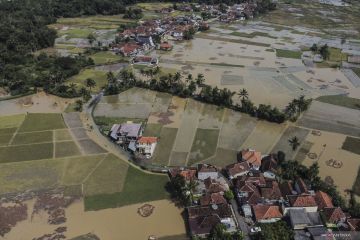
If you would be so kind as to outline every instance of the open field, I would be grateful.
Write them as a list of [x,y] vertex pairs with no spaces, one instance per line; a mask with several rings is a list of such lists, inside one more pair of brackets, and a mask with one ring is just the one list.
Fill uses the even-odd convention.
[[303,52],[297,51],[292,51],[288,50],[276,49],[276,56],[279,57],[284,58],[288,58],[301,59],[302,53]]
[[[312,144],[308,152],[315,154],[316,158],[312,159],[308,156],[301,162],[306,166],[309,166],[316,161],[319,165],[319,176],[323,179],[331,180],[338,188],[341,194],[346,195],[345,191],[352,188],[358,174],[358,170],[360,166],[359,155],[342,149],[343,144],[346,140],[347,136],[341,134],[322,131],[320,132],[320,136],[315,134],[309,134],[306,139],[305,144]],[[331,162],[335,160],[340,164],[339,168],[334,167]]]
[[106,64],[111,63],[122,61],[126,61],[129,60],[122,57],[111,52],[98,52],[90,56],[94,61],[96,65]]
[[20,133],[16,134],[11,144],[13,145],[30,144],[34,143],[51,142],[53,141],[53,131],[40,131],[42,132],[38,132]]
[[86,82],[85,84],[86,79],[90,78],[96,81],[96,86],[91,89],[92,92],[97,92],[101,90],[107,83],[106,72],[93,69],[83,69],[79,74],[72,77],[68,80],[68,83],[74,83],[76,84],[78,88],[85,87],[86,87]]
[[342,146],[342,149],[346,150],[353,153],[360,155],[360,140],[359,138],[347,137],[346,138]]
[[213,156],[215,154],[217,146],[219,134],[219,130],[213,129],[204,129],[198,128],[195,135],[189,158],[188,165],[192,165],[193,164],[201,161]]
[[71,141],[65,141],[63,142],[56,142],[55,145],[55,157],[57,158],[61,158],[65,157],[81,155],[81,153],[75,142]]
[[41,131],[59,129],[66,128],[61,114],[44,114],[38,113],[34,114],[30,113],[32,114],[28,114],[18,131],[21,132],[28,132]]
[[163,165],[168,165],[169,163],[170,156],[172,147],[173,147],[178,131],[178,129],[173,128],[169,128],[163,127],[160,134],[159,141],[164,143],[162,144],[158,144],[158,145],[155,151],[154,158],[154,163],[160,164]]
[[22,161],[26,161],[44,159],[52,158],[53,156],[53,143],[38,143],[40,144],[22,145],[13,146],[1,147],[0,150],[0,163],[5,163]]
[[360,121],[358,121],[360,118],[360,112],[352,109],[320,102],[314,101],[311,105],[310,109],[299,119],[298,124],[300,126],[316,129],[335,132],[349,135],[353,136],[358,137],[360,136]]
[[360,99],[348,97],[349,96],[337,95],[331,95],[327,96],[321,96],[316,99],[318,101],[335,105],[346,107],[354,109],[360,110]]
[[97,210],[107,208],[113,208],[136,203],[140,203],[162,199],[169,197],[164,188],[165,185],[168,180],[168,177],[164,175],[153,175],[144,173],[129,165],[125,181],[123,184],[122,192],[118,193],[108,194],[103,194],[85,197],[85,210]]

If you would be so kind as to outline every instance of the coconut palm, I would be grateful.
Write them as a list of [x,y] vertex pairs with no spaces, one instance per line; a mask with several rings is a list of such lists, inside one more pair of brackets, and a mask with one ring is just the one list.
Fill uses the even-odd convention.
[[197,75],[196,82],[196,83],[198,86],[202,86],[205,80],[204,75],[200,73]]
[[238,94],[242,99],[244,102],[244,100],[249,98],[249,95],[246,89],[244,87],[243,90],[242,88]]
[[293,138],[289,139],[289,143],[291,146],[293,151],[295,151],[298,147],[300,144],[300,143],[299,139],[295,136]]
[[86,86],[88,87],[91,92],[91,88],[96,86],[96,84],[95,80],[91,78],[87,78],[85,81]]

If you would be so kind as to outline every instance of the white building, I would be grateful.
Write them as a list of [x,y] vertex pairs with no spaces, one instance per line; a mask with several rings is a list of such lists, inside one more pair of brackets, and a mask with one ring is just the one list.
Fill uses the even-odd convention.
[[141,137],[138,141],[137,147],[139,152],[146,156],[147,158],[151,158],[153,156],[157,143],[157,137]]

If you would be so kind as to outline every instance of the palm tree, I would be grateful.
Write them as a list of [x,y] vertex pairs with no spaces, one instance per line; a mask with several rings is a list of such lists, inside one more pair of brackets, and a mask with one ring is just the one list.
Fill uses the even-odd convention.
[[285,111],[288,116],[291,117],[297,112],[297,103],[296,105],[295,101],[293,101],[289,103],[286,107]]
[[176,82],[179,82],[181,80],[182,76],[180,72],[176,72],[174,76],[174,79],[172,79]]
[[87,78],[85,81],[86,86],[88,87],[91,92],[91,88],[96,86],[96,84],[95,80],[91,78]]
[[289,139],[289,143],[291,146],[293,151],[295,151],[298,147],[300,144],[300,143],[299,139],[295,136],[293,138]]
[[244,87],[243,90],[242,88],[238,94],[242,99],[242,101],[245,101],[243,100],[248,99],[249,95],[246,89]]
[[191,180],[186,184],[185,188],[186,190],[189,194],[191,202],[193,202],[194,199],[193,194],[193,193],[196,189],[196,187],[197,187],[199,183],[193,180]]
[[186,78],[186,83],[187,83],[193,80],[193,78],[192,74],[188,74],[188,76]]
[[196,82],[196,83],[199,87],[202,86],[205,81],[204,75],[200,73],[197,75]]

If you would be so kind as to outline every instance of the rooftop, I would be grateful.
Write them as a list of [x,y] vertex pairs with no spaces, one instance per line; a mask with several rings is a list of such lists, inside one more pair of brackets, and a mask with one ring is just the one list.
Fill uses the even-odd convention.
[[262,220],[270,219],[275,218],[281,218],[282,216],[281,212],[280,211],[280,207],[278,206],[271,205],[267,205],[257,204],[259,205],[254,205],[253,208],[254,214],[257,221]]

